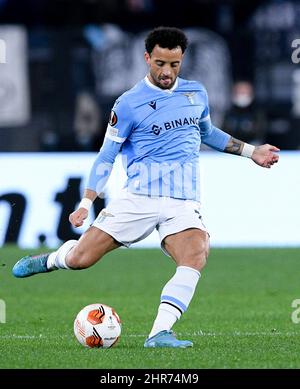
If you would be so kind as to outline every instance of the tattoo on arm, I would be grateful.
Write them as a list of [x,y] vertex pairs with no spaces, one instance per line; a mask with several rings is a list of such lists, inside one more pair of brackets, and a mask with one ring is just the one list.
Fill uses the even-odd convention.
[[244,142],[241,141],[232,137],[229,140],[227,145],[224,151],[224,152],[232,154],[241,155],[242,150],[243,148]]

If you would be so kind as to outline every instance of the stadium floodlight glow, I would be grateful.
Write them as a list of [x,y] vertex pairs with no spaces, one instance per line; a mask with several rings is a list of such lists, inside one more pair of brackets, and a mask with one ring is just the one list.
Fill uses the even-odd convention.
[[6,44],[4,40],[2,39],[0,39],[0,63],[6,63]]

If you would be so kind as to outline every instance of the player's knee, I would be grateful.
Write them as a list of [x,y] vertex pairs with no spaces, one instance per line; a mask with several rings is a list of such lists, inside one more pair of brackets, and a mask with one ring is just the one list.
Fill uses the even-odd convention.
[[200,254],[195,257],[195,262],[194,267],[198,269],[200,271],[204,268],[207,262],[207,255],[204,253],[198,253]]
[[200,271],[205,267],[209,253],[209,245],[206,243],[208,242],[202,241],[204,242],[200,242],[197,248],[193,254],[191,259],[192,261],[192,266],[198,270]]

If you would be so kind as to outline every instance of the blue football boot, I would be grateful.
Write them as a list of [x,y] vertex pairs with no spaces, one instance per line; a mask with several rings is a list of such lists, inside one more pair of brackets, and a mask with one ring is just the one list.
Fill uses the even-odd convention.
[[46,254],[42,254],[33,256],[26,256],[19,260],[14,266],[12,270],[12,272],[15,277],[22,278],[31,276],[38,273],[42,273],[49,272],[56,269],[48,269],[47,266],[47,260],[49,256],[50,252]]
[[193,347],[193,343],[191,341],[185,340],[180,340],[176,339],[175,334],[171,331],[163,330],[158,333],[152,337],[147,339],[144,344],[145,349],[146,348],[159,348],[163,347],[176,348],[182,348]]

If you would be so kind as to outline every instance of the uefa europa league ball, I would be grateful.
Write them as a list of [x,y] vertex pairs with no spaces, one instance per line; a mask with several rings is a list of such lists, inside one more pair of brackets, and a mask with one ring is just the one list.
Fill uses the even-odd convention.
[[119,316],[112,307],[100,303],[96,303],[84,307],[77,315],[74,322],[74,333],[78,341],[84,346],[90,348],[109,348],[114,346],[117,342],[121,333],[121,324]]

